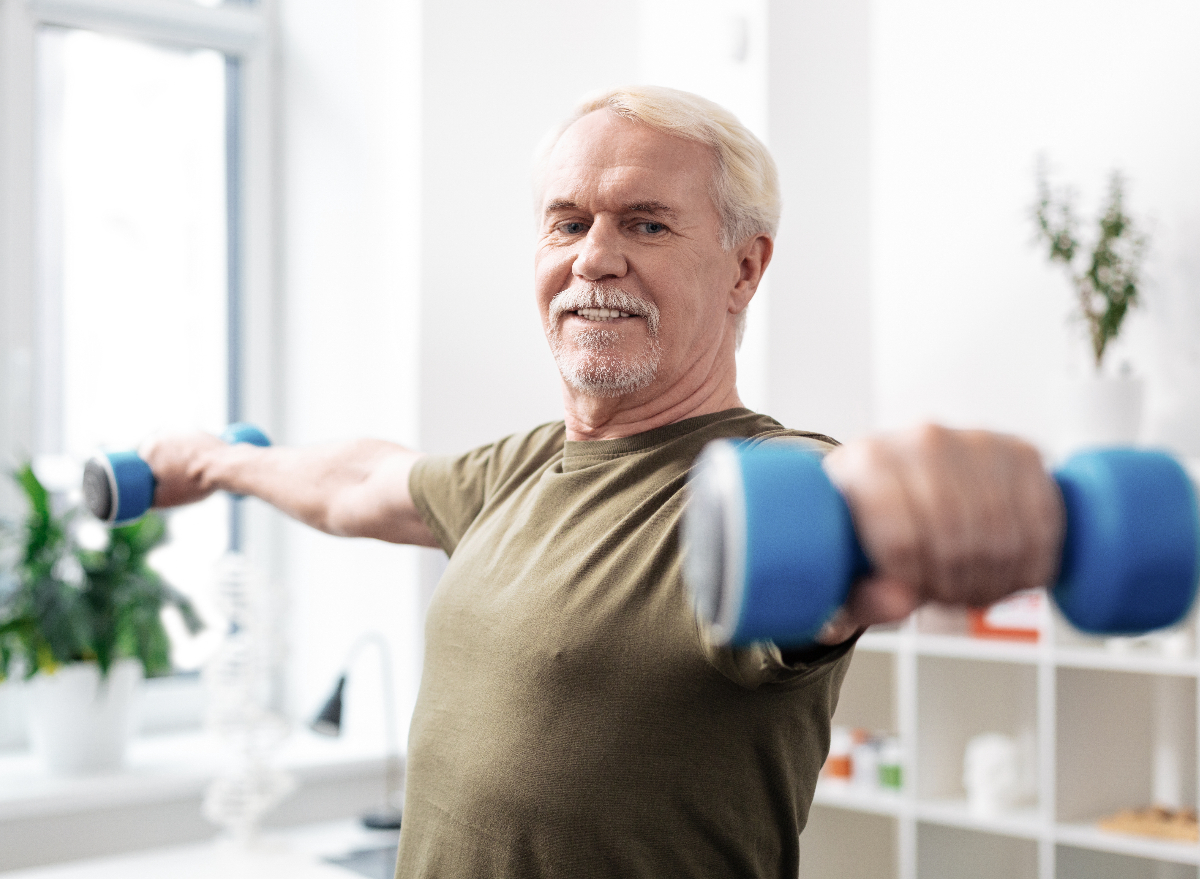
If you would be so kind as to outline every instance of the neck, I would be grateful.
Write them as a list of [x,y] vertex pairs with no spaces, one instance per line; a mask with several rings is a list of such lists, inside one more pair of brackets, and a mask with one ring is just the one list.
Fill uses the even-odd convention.
[[635,435],[686,419],[742,406],[736,387],[736,368],[731,358],[726,368],[708,373],[700,382],[679,382],[671,388],[655,388],[656,383],[643,390],[625,397],[598,397],[585,394],[562,382],[565,414],[566,440],[577,441],[617,439]]

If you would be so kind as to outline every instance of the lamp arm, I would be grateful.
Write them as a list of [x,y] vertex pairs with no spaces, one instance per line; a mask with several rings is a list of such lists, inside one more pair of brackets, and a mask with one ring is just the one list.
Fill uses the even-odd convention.
[[359,653],[367,646],[372,645],[376,647],[379,657],[384,695],[384,730],[387,752],[385,764],[387,794],[389,801],[399,788],[399,735],[396,717],[391,656],[386,639],[380,632],[372,631],[364,634],[353,645],[347,655],[342,674],[347,675]]
[[351,648],[341,674],[347,675],[359,653],[368,646],[374,645],[378,651],[384,695],[384,722],[386,743],[390,752],[399,753],[399,738],[395,712],[394,682],[390,651],[384,636],[378,632],[368,632],[359,638]]

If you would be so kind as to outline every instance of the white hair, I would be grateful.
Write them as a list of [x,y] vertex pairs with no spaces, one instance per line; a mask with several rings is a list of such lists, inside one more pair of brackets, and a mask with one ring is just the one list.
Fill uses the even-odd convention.
[[[605,109],[621,117],[640,122],[667,134],[707,145],[714,152],[715,168],[710,191],[720,222],[720,243],[727,251],[758,235],[775,236],[779,221],[781,200],[776,166],[766,146],[731,113],[719,105],[695,94],[659,86],[625,86],[585,96],[576,106],[572,114],[544,138],[535,155],[535,186],[537,199],[540,204],[545,167],[554,148],[565,131],[578,120],[595,111]],[[737,318],[737,340],[739,344],[744,333],[746,309]]]

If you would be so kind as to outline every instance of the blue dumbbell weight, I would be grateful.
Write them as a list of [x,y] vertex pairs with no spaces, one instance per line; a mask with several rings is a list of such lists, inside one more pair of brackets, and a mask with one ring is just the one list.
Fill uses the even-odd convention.
[[[753,445],[721,440],[711,444],[699,458],[689,481],[690,497],[683,524],[684,570],[700,617],[710,624],[718,642],[742,645],[766,639],[788,647],[810,643],[821,628],[846,601],[852,582],[870,571],[845,502],[812,452],[782,444]],[[1168,454],[1150,450],[1108,449],[1078,453],[1053,473],[1065,500],[1067,527],[1059,578],[1051,593],[1066,618],[1079,629],[1096,634],[1136,634],[1178,623],[1191,608],[1200,575],[1200,522],[1195,491],[1185,470]]]
[[[85,505],[99,519],[113,525],[126,524],[142,516],[152,505],[156,481],[148,464],[132,450],[97,455],[87,462],[84,469],[83,490]],[[246,423],[235,423],[226,428],[220,438],[228,443],[247,443],[262,447],[270,446],[270,439],[256,426]]]

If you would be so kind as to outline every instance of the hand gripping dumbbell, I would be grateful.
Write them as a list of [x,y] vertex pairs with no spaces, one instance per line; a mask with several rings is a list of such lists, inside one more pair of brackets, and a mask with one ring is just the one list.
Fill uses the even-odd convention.
[[[740,646],[767,639],[787,648],[811,643],[821,628],[846,601],[853,582],[871,569],[857,537],[847,505],[812,451],[782,443],[754,445],[723,440],[711,443],[699,458],[689,480],[690,497],[683,521],[684,571],[700,618],[710,624],[714,640]],[[1050,591],[1065,617],[1077,628],[1095,634],[1137,634],[1178,623],[1190,610],[1200,575],[1200,519],[1194,487],[1181,465],[1166,453],[1146,450],[1106,449],[1076,454],[1052,474],[1062,492],[1066,511],[1066,531],[1058,581]]]
[[[85,505],[99,519],[113,525],[122,525],[136,520],[152,506],[156,481],[148,464],[132,450],[96,455],[85,464],[83,479],[83,493]],[[247,443],[262,447],[270,446],[270,441],[263,431],[249,423],[236,423],[227,427],[220,438],[228,444]]]

